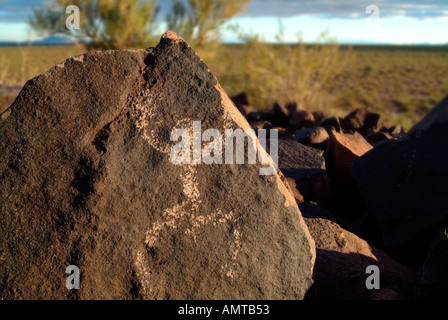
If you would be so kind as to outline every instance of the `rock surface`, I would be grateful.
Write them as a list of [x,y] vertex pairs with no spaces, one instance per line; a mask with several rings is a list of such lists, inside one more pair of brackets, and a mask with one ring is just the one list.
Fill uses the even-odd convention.
[[[411,270],[395,261],[383,252],[370,246],[367,242],[329,220],[321,218],[304,218],[316,243],[316,260],[314,272],[315,283],[306,298],[313,299],[403,299],[412,297],[412,287],[415,275]],[[368,290],[365,283],[368,276],[365,269],[371,265],[377,265],[380,271],[380,290]]]
[[289,186],[297,204],[303,203],[304,199],[297,187],[296,182],[294,178],[287,177],[286,180]]
[[[448,126],[444,123],[436,123],[422,133],[421,137],[411,136],[405,139],[385,141],[352,163],[351,171],[358,184],[360,193],[370,211],[378,221],[383,230],[385,243],[386,246],[396,246],[410,240],[421,232],[437,223],[442,223],[447,215],[448,201],[446,195],[448,191],[448,140],[440,137],[448,137]],[[435,234],[433,234],[430,241],[434,238]]]
[[364,128],[366,118],[369,112],[365,109],[356,109],[350,113],[342,120],[341,125],[344,130],[349,130],[354,131],[359,130]]
[[313,114],[306,110],[300,109],[291,113],[291,121],[292,127],[297,127],[295,128],[304,127],[311,127],[315,126],[315,119]]
[[325,170],[325,162],[321,151],[304,145],[293,140],[278,139],[278,166],[285,177],[294,179],[296,187],[305,200],[309,201],[313,201],[323,205],[327,204],[331,193],[329,180]]
[[320,126],[324,128],[329,132],[330,132],[333,130],[340,133],[342,132],[341,124],[340,123],[340,119],[337,117],[331,117],[324,120],[320,123]]
[[419,137],[434,124],[439,123],[448,123],[448,95],[443,100],[434,107],[426,116],[409,131],[409,136],[414,136]]
[[327,150],[324,154],[327,174],[331,182],[332,196],[332,204],[334,213],[349,220],[357,218],[364,213],[365,207],[359,193],[356,182],[352,176],[350,169],[351,162],[359,157],[372,148],[372,146],[357,132],[352,134],[339,133],[333,130],[330,133],[330,139]]
[[418,288],[416,298],[421,299],[442,299],[446,300],[448,297],[447,287],[448,283],[448,228],[439,232],[430,249],[426,259],[418,274]]
[[351,183],[352,178],[351,175],[350,166],[351,162],[361,156],[373,147],[357,132],[353,134],[342,134],[335,131],[331,131],[330,136],[330,143],[327,152],[325,153],[326,167],[330,177],[342,184],[345,183]]
[[320,218],[332,221],[342,227],[346,227],[344,225],[344,221],[337,216],[331,212],[326,210],[315,203],[310,201],[305,201],[300,203],[299,204],[299,208],[301,212],[303,217],[308,218]]
[[[281,173],[265,177],[259,174],[260,165],[221,165],[217,164],[175,165],[170,160],[170,133],[175,128],[191,128],[192,120],[202,120],[202,129],[249,128],[248,124],[194,51],[173,32],[167,32],[156,48],[90,53],[69,59],[27,83],[12,106],[2,116],[0,123],[0,258],[0,299],[302,299],[311,284],[315,251],[313,242],[294,199]],[[69,265],[79,265],[81,276],[80,289],[71,291],[65,288],[65,268]]]
[[295,131],[294,135],[295,135],[294,139],[299,142],[308,146],[318,149],[322,150],[326,150],[329,140],[329,136],[326,129],[322,127],[313,127],[311,128],[305,128]]

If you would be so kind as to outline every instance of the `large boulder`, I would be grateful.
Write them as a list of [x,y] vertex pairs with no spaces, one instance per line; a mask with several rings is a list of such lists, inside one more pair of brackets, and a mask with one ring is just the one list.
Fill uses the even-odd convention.
[[[261,164],[204,164],[174,164],[169,153],[178,142],[169,140],[174,129],[185,128],[190,135],[194,120],[202,121],[202,131],[212,128],[224,134],[224,129],[251,128],[196,53],[175,33],[167,32],[156,48],[88,53],[65,61],[27,83],[12,106],[2,115],[0,123],[0,299],[302,299],[310,286],[315,253],[314,243],[282,174],[260,175]],[[65,288],[68,265],[78,265],[81,276],[80,290]],[[262,148],[259,156],[270,159]]]
[[[397,254],[404,254],[413,259],[412,264],[416,266],[421,265],[432,241],[438,231],[447,227],[448,189],[448,126],[446,121],[448,112],[448,99],[445,99],[440,105],[410,131],[408,135],[401,139],[393,139],[383,142],[352,163],[351,171],[357,182],[361,196],[369,210],[374,216],[382,229],[386,247],[396,248]],[[399,247],[407,243],[411,244],[407,248]]]

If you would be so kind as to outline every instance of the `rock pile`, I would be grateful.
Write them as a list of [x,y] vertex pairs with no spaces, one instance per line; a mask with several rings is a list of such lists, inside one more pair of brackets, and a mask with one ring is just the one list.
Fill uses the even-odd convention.
[[385,246],[395,253],[400,260],[414,267],[421,265],[435,236],[439,231],[448,227],[448,168],[448,127],[447,123],[448,105],[447,98],[429,113],[427,117],[413,127],[407,135],[401,139],[387,141],[379,145],[352,163],[352,173],[359,187],[359,191],[369,211],[378,223],[381,229]]
[[366,109],[357,109],[350,113],[345,118],[337,117],[327,117],[321,112],[311,112],[302,108],[298,103],[294,102],[283,104],[275,103],[270,111],[258,111],[253,109],[249,104],[249,99],[245,91],[231,98],[234,103],[250,124],[253,129],[268,129],[275,128],[281,132],[284,138],[293,139],[303,144],[322,150],[326,149],[330,139],[329,135],[332,130],[338,133],[357,133],[361,135],[371,144],[376,144],[382,141],[403,136],[404,132],[400,125],[395,125],[389,128],[385,127],[381,117],[378,113],[370,112]]
[[[257,112],[242,104],[237,105],[240,109],[244,108],[247,119],[254,129],[277,129],[281,131],[279,145],[279,167],[295,192],[295,197],[316,242],[317,258],[314,273],[315,284],[307,297],[313,299],[327,298],[367,299],[438,298],[448,296],[441,288],[445,285],[448,274],[446,267],[446,230],[448,226],[448,122],[448,97],[442,101],[419,123],[407,133],[398,125],[386,129],[380,116],[364,109],[356,109],[344,118],[326,118],[322,113],[311,113],[297,107],[296,102],[285,105],[275,104],[269,112]],[[366,275],[361,272],[374,252],[379,252],[375,264],[391,276],[386,292],[369,293],[361,284]],[[344,273],[349,266],[360,266],[356,271],[351,270],[350,277]],[[341,234],[345,235],[344,245],[338,246]],[[407,275],[398,280],[397,274]],[[364,251],[363,246],[374,251]]]

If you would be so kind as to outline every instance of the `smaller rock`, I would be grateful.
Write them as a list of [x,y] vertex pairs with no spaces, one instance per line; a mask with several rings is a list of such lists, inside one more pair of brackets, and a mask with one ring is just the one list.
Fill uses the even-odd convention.
[[[293,140],[278,139],[278,166],[282,171],[295,170],[312,169],[325,170],[325,162],[322,156],[322,151],[306,146],[298,142]],[[289,176],[287,173],[285,176]]]
[[295,140],[308,146],[322,150],[326,150],[329,141],[329,137],[328,133],[324,128],[320,127],[313,127],[311,128],[305,128],[297,130],[294,134]]
[[301,108],[298,104],[297,102],[293,101],[286,104],[285,107],[287,109],[288,113],[289,117],[290,116],[295,112]]
[[362,129],[365,130],[371,129],[374,130],[380,130],[383,126],[383,122],[380,115],[381,114],[370,112],[366,114],[364,121],[364,125]]
[[332,211],[340,216],[350,220],[356,218],[365,213],[366,209],[362,199],[359,193],[357,184],[351,173],[350,165],[352,161],[358,158],[368,151],[373,148],[358,132],[351,134],[344,134],[331,131],[329,145],[324,155],[326,166],[326,170],[331,182],[332,196]]
[[272,126],[274,125],[271,122],[264,120],[254,122],[250,123],[252,130],[253,128],[258,138],[259,134],[259,130],[265,130],[265,135],[263,136],[267,139],[270,139],[271,129],[273,129],[277,130],[277,138],[282,138],[287,136],[288,135],[288,131],[284,128]]
[[353,180],[350,169],[350,163],[361,156],[368,151],[373,148],[358,132],[351,134],[343,134],[332,131],[330,134],[330,142],[327,151],[324,155],[326,163],[327,172],[332,180],[336,180],[340,182],[348,182],[351,184]]
[[365,120],[368,113],[366,109],[357,109],[355,110],[349,114],[342,120],[341,125],[344,130],[355,131],[361,130],[364,126],[365,124]]
[[371,295],[370,300],[408,300],[409,298],[404,295],[397,292],[388,288],[383,289],[381,288],[377,290],[373,290],[372,297]]
[[315,121],[314,117],[312,113],[306,110],[298,110],[291,115],[291,119],[289,123],[290,126],[294,128],[304,128],[311,127],[315,126]]
[[370,144],[374,144],[382,141],[387,140],[392,138],[392,136],[386,132],[377,131],[373,131],[373,130],[365,134],[365,138]]
[[315,111],[313,112],[312,113],[312,114],[314,118],[316,125],[319,125],[325,118],[325,114],[324,116],[323,112],[319,111]]
[[253,122],[262,120],[263,116],[264,115],[260,112],[258,111],[250,111],[246,116],[247,121],[249,122]]
[[289,117],[289,113],[285,106],[281,104],[277,103],[275,103],[272,109],[273,116],[272,123],[273,123],[278,126],[286,127],[288,125]]
[[[277,138],[280,139],[286,139],[290,135],[287,129],[282,127],[273,127],[272,129],[278,130],[277,131]],[[267,131],[267,137],[270,138],[270,131]]]
[[402,128],[400,124],[397,124],[387,130],[387,132],[393,136],[400,136],[404,134],[405,133],[403,128]]
[[296,186],[306,201],[313,201],[322,206],[327,207],[331,194],[330,181],[325,170],[325,163],[322,155],[322,151],[304,145],[294,140],[290,140],[278,139],[278,166],[285,177],[294,179]]
[[262,129],[269,129],[273,128],[272,123],[268,122],[270,121],[261,120],[260,121],[250,122],[250,124],[251,128],[255,130]]
[[331,130],[335,130],[337,132],[342,132],[341,124],[340,123],[340,119],[337,117],[329,117],[331,118],[327,118],[320,123],[320,126],[325,128],[329,133]]

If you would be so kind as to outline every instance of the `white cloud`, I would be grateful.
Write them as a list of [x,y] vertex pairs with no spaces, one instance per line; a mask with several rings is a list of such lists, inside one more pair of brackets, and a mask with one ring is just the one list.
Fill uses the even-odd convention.
[[366,6],[373,5],[379,6],[381,17],[392,17],[396,16],[403,17],[409,17],[414,19],[435,18],[443,17],[447,16],[448,4],[448,0],[427,0],[422,3],[422,0],[413,0],[409,1],[395,0],[362,0],[360,1],[346,0],[254,0],[247,11],[243,16],[278,16],[282,17],[303,16],[317,16],[329,18],[342,18],[351,19],[362,18],[366,16],[365,12]]

